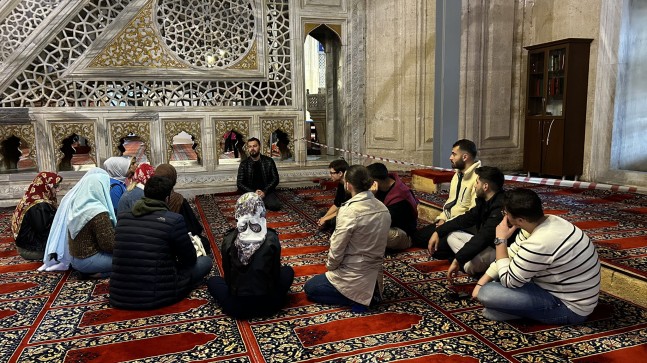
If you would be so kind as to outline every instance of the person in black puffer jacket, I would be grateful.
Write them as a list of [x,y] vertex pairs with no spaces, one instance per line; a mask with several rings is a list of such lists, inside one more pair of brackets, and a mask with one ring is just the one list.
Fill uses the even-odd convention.
[[224,278],[217,276],[212,277],[206,282],[211,294],[220,305],[224,313],[238,319],[245,319],[273,315],[286,303],[288,291],[294,278],[294,272],[291,266],[281,266],[280,259],[281,249],[278,236],[275,230],[266,227],[265,208],[261,197],[251,192],[243,195],[238,199],[235,209],[235,215],[237,222],[237,228],[229,230],[224,237],[221,250]]
[[173,188],[173,182],[166,177],[152,176],[144,187],[144,197],[135,204],[131,211],[121,213],[115,231],[115,242],[113,254],[113,272],[109,283],[110,303],[115,308],[141,310],[153,309],[174,304],[185,297],[202,282],[203,278],[210,272],[213,263],[211,258],[204,256],[196,257],[196,252],[182,216],[169,211],[166,202]]

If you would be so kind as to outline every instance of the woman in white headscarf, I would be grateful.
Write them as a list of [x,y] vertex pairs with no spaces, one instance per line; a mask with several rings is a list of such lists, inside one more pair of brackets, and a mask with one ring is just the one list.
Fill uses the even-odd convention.
[[110,197],[110,181],[107,174],[94,174],[88,176],[83,182],[79,181],[79,187],[76,197],[72,202],[68,216],[69,250],[72,257],[71,264],[74,269],[84,274],[94,277],[108,277],[112,271],[112,254],[114,245],[116,218]]
[[280,260],[281,248],[276,231],[267,227],[265,207],[262,198],[252,191],[243,195],[237,200],[235,208],[235,217],[237,221],[237,227],[227,232],[223,240],[221,253],[224,277],[214,276],[207,281],[209,291],[225,313],[235,318],[242,319],[272,315],[276,313],[287,302],[287,294],[294,277],[294,272],[291,266],[281,266]]
[[110,177],[110,194],[112,204],[116,214],[119,201],[124,193],[126,192],[126,179],[134,173],[136,166],[134,157],[129,157],[120,156],[116,157],[111,157],[105,160],[103,166]]
[[37,270],[42,271],[64,271],[69,269],[72,258],[69,251],[68,234],[68,218],[72,207],[72,203],[76,198],[80,188],[91,175],[98,174],[103,174],[108,178],[107,172],[100,168],[96,167],[91,169],[80,179],[78,183],[65,194],[55,214],[47,241],[43,260],[44,264]]

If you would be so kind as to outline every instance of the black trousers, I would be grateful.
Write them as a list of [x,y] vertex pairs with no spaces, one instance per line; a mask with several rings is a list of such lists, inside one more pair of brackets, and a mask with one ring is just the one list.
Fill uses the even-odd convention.
[[[413,246],[427,249],[428,247],[429,240],[435,231],[437,226],[433,223],[416,231],[412,237]],[[440,260],[447,259],[453,259],[454,254],[449,245],[445,236],[440,239],[437,251],[432,255],[435,258]]]
[[275,192],[269,192],[271,193],[265,195],[263,199],[266,209],[272,211],[278,211],[282,208],[282,204]]
[[281,266],[278,289],[275,293],[268,296],[233,296],[229,293],[229,289],[224,278],[217,276],[211,277],[207,282],[207,286],[210,293],[216,301],[221,307],[224,313],[237,319],[246,319],[273,315],[279,311],[287,302],[287,294],[294,278],[294,270],[289,266]]

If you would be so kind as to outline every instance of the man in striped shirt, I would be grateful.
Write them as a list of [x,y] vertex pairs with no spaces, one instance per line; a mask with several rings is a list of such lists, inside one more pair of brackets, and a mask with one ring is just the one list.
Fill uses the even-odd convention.
[[[484,306],[483,314],[486,318],[499,321],[520,318],[527,318],[547,324],[577,324],[585,321],[597,304],[600,287],[600,264],[596,250],[586,234],[569,222],[559,217],[551,215],[544,215],[540,198],[536,193],[528,189],[519,188],[505,193],[504,202],[504,218],[496,229],[496,259],[478,282],[472,294],[473,298],[477,298]],[[505,242],[519,229],[514,243],[508,248]]]

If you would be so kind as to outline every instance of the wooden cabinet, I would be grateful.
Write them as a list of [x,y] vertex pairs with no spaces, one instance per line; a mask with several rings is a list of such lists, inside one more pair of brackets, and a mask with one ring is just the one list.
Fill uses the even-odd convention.
[[589,59],[591,39],[582,39],[570,38],[558,41],[525,47],[528,51],[528,59],[525,128],[524,139],[524,170],[530,173],[552,176],[576,176],[582,175],[586,113]]

